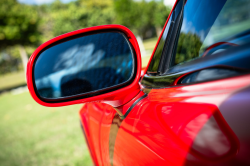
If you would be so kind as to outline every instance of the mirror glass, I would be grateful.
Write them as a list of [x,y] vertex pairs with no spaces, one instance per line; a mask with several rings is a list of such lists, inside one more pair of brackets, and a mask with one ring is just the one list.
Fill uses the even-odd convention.
[[134,61],[132,49],[124,34],[118,32],[107,32],[103,33],[93,34],[67,40],[46,49],[39,55],[35,62],[34,69],[34,78],[35,88],[39,96],[46,99],[54,99],[63,98],[76,95],[94,92],[99,92],[112,87],[123,84],[131,80],[134,72]]

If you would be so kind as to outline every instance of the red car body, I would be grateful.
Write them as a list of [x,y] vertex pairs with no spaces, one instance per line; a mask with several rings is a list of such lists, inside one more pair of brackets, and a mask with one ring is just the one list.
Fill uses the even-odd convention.
[[[80,115],[91,154],[93,160],[96,165],[223,165],[249,165],[250,143],[249,134],[249,109],[250,107],[249,90],[250,75],[226,79],[193,85],[151,90],[145,98],[138,103],[124,120],[120,119],[113,107],[100,103],[89,103],[84,105],[80,111]],[[121,110],[127,106],[121,106]]]
[[[131,85],[113,92],[81,100],[81,99],[68,102],[56,103],[44,103],[37,98],[32,83],[32,66],[34,62],[35,55],[46,46],[46,44],[37,49],[29,62],[27,76],[28,80],[28,84],[31,94],[36,101],[43,105],[50,106],[61,106],[85,102],[82,107],[79,113],[83,130],[89,149],[92,158],[95,165],[163,165],[250,165],[250,97],[250,74],[246,73],[228,77],[188,84],[179,84],[178,82],[191,73],[209,68],[209,66],[200,69],[188,70],[176,76],[171,80],[171,84],[164,86],[160,83],[152,81],[156,86],[149,87],[143,80],[152,78],[147,72],[150,62],[144,71],[141,76],[141,66],[139,47],[132,33],[123,27],[116,25],[112,25],[111,27],[115,27],[127,32],[136,51],[138,58],[137,65],[138,65],[136,77]],[[110,26],[100,26],[84,30],[86,31],[109,28]],[[85,31],[83,30],[78,30],[61,36],[62,37],[73,35]],[[161,37],[173,12],[175,5],[172,10],[162,32]],[[47,45],[59,40],[60,36],[47,42]],[[151,62],[161,38],[160,37],[151,58]],[[166,76],[162,75],[153,77],[159,79],[166,78]]]

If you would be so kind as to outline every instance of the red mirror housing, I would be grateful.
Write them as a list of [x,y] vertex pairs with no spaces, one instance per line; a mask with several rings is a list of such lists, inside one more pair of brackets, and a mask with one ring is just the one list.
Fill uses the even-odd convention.
[[[101,102],[109,104],[114,107],[118,107],[128,102],[136,96],[140,91],[139,82],[141,74],[141,58],[139,46],[135,37],[133,33],[127,28],[123,26],[119,25],[102,25],[104,26],[99,26],[82,29],[67,33],[54,38],[46,42],[37,48],[30,58],[27,67],[27,73],[26,73],[28,89],[29,89],[31,95],[36,102],[42,105],[52,107],[63,106],[75,104],[79,104],[89,102]],[[90,97],[84,98],[80,98],[80,97],[62,101],[52,102],[41,100],[38,96],[35,89],[34,80],[34,64],[36,59],[40,54],[43,50],[49,47],[62,40],[73,36],[104,31],[111,30],[119,31],[124,34],[127,38],[131,46],[135,53],[134,53],[136,73],[133,81],[129,84],[118,89],[113,90],[113,91],[102,94],[96,94]]]

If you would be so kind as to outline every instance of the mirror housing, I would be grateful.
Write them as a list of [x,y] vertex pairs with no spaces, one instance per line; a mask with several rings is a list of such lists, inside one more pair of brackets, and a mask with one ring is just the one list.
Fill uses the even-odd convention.
[[[99,26],[82,29],[67,33],[54,38],[46,42],[37,48],[31,56],[28,63],[27,68],[27,73],[26,73],[28,89],[29,89],[31,95],[36,102],[42,105],[51,107],[71,105],[74,104],[79,104],[89,102],[101,102],[109,104],[114,107],[118,107],[128,102],[136,96],[140,92],[139,81],[141,74],[141,57],[139,47],[136,39],[132,32],[127,28],[123,26],[119,25],[102,25],[104,26]],[[77,38],[82,36],[86,36],[90,34],[95,34],[104,33],[106,32],[118,32],[122,34],[127,40],[133,52],[132,54],[134,62],[134,72],[133,76],[131,80],[125,84],[118,86],[110,87],[108,91],[97,90],[92,93],[69,96],[63,98],[53,99],[48,100],[41,97],[38,92],[36,87],[35,78],[35,67],[36,61],[41,54],[50,48],[66,41],[70,38]]]

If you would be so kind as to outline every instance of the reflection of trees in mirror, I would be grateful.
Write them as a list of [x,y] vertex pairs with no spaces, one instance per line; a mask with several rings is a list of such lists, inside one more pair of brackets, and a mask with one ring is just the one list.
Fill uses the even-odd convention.
[[181,31],[177,47],[177,49],[174,64],[175,65],[179,64],[180,63],[188,61],[193,59],[199,57],[199,51],[201,47],[202,43],[199,36],[190,32],[186,33],[182,32]]

